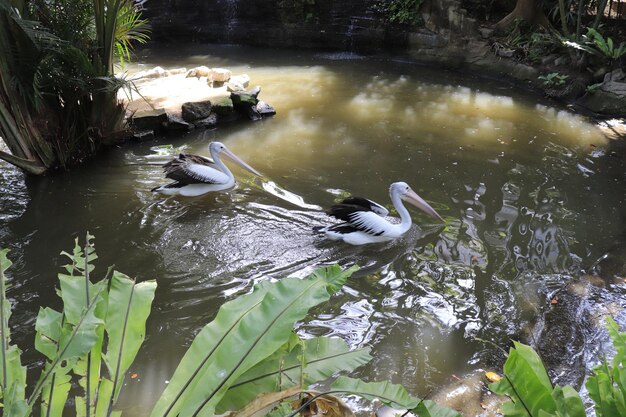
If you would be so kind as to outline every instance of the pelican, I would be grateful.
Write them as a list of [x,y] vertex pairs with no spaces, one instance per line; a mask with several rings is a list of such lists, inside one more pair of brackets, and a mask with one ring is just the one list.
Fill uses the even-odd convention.
[[174,182],[161,186],[153,188],[152,191],[169,195],[198,196],[210,192],[220,191],[232,188],[235,184],[235,177],[220,158],[220,154],[224,155],[247,170],[258,176],[262,176],[261,174],[243,161],[233,153],[221,142],[213,142],[208,145],[212,159],[198,155],[181,153],[178,157],[163,166],[166,178],[174,180]]
[[339,204],[333,205],[326,213],[344,222],[319,229],[327,237],[333,240],[340,240],[353,245],[360,245],[388,241],[398,238],[410,229],[412,220],[408,211],[403,204],[402,200],[409,202],[430,216],[443,222],[442,218],[432,207],[410,188],[406,182],[394,182],[389,189],[390,197],[394,207],[400,216],[401,222],[394,224],[383,218],[388,215],[388,210],[379,204],[361,197],[350,197],[345,199]]

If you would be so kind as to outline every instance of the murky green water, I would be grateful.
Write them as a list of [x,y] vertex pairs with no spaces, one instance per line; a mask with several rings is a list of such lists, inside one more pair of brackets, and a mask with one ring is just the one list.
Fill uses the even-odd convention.
[[[624,161],[612,154],[600,131],[580,117],[497,83],[385,59],[363,59],[353,56],[194,46],[142,52],[145,67],[219,66],[250,75],[253,85],[262,85],[261,98],[276,107],[278,116],[255,123],[238,123],[204,133],[198,132],[115,148],[84,168],[48,178],[27,178],[5,164],[0,165],[0,244],[12,248],[11,297],[14,301],[13,331],[33,368],[38,357],[31,344],[35,318],[39,305],[60,305],[54,294],[61,251],[71,249],[75,235],[95,234],[102,275],[109,264],[141,280],[156,278],[159,286],[147,332],[147,341],[131,371],[139,377],[128,381],[120,404],[132,415],[145,415],[197,331],[214,316],[221,303],[249,290],[256,281],[305,274],[320,264],[360,264],[363,268],[331,302],[315,310],[310,321],[300,326],[300,334],[340,336],[353,346],[372,345],[374,361],[357,372],[362,377],[402,382],[415,395],[424,395],[466,371],[501,364],[501,352],[474,339],[486,339],[506,348],[510,339],[544,336],[540,325],[552,308],[550,298],[588,270],[611,248],[624,246],[626,190]],[[157,157],[151,146],[169,144],[205,155],[210,140],[220,140],[276,184],[304,198],[305,203],[327,207],[345,193],[363,195],[389,206],[387,190],[390,182],[405,180],[447,220],[445,229],[433,224],[417,211],[411,211],[417,225],[397,242],[360,247],[325,241],[311,230],[329,221],[322,211],[298,207],[263,190],[261,182],[236,169],[240,184],[230,192],[196,198],[166,198],[149,191],[164,181],[160,166],[168,157]],[[555,373],[575,381],[592,356],[597,333],[586,316],[566,315],[563,364]],[[604,288],[595,288],[584,301],[589,311],[597,308],[595,299],[622,308],[624,284]]]

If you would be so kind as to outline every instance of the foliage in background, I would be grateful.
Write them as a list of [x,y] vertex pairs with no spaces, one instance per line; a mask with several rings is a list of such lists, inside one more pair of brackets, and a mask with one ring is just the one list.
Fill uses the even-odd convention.
[[[494,393],[507,396],[511,399],[503,405],[501,410],[504,417],[586,417],[586,413],[580,395],[570,386],[553,385],[540,358],[532,348],[515,341],[504,366],[504,377],[498,382],[490,384],[490,388]],[[607,317],[607,329],[617,352],[610,364],[605,359],[602,364],[594,368],[593,375],[588,378],[586,385],[589,395],[594,402],[596,417],[622,416],[626,415],[626,333],[620,333],[614,320]]]
[[537,78],[543,81],[544,85],[549,87],[556,86],[560,86],[564,85],[566,81],[569,76],[567,75],[561,74],[557,72],[553,72],[546,75],[542,75]]
[[147,38],[147,24],[140,16],[132,0],[65,0],[43,1],[0,0],[0,132],[11,153],[0,152],[0,157],[32,174],[41,174],[58,167],[65,167],[80,162],[94,153],[102,143],[114,140],[123,128],[124,109],[117,99],[117,91],[129,84],[113,76],[113,64],[116,50],[123,61],[128,61],[131,42],[144,42]]
[[36,323],[35,348],[46,357],[40,377],[34,385],[28,398],[25,397],[27,383],[25,369],[20,362],[20,351],[15,345],[11,345],[8,321],[11,309],[6,296],[6,277],[4,273],[11,263],[6,256],[7,250],[0,251],[0,301],[2,312],[0,327],[2,337],[0,398],[3,402],[5,417],[23,417],[31,415],[34,404],[39,401],[43,417],[61,417],[66,406],[73,381],[77,381],[81,390],[72,390],[76,416],[103,416],[120,415],[113,408],[118,398],[126,373],[133,361],[145,337],[145,324],[150,311],[156,288],[156,281],[136,282],[123,274],[109,269],[105,278],[94,283],[89,279],[94,270],[93,262],[97,256],[88,234],[84,250],[76,243],[72,254],[63,252],[71,261],[59,275],[59,288],[57,292],[63,302],[63,310],[59,312],[48,307],[40,309]]
[[419,10],[423,0],[383,0],[376,3],[373,7],[375,11],[382,14],[386,20],[392,23],[407,25],[417,25],[421,23],[421,18]]

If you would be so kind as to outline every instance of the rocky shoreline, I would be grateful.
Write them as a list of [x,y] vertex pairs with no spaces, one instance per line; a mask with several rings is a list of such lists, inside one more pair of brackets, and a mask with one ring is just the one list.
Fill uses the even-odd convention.
[[132,138],[136,140],[151,140],[158,134],[214,128],[219,125],[239,120],[257,121],[275,115],[276,111],[272,106],[258,98],[261,90],[260,86],[249,89],[250,78],[247,74],[233,75],[229,69],[200,66],[191,69],[181,68],[165,69],[158,67],[131,75],[126,79],[132,82],[133,90],[129,93],[120,93],[119,98],[127,103],[126,117],[128,121]]

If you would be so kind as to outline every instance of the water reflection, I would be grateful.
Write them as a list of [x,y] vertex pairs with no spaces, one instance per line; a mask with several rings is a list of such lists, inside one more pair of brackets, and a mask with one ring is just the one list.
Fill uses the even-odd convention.
[[[12,247],[15,264],[9,296],[16,301],[16,339],[26,351],[28,364],[39,358],[32,348],[32,326],[39,305],[55,304],[54,286],[60,251],[72,247],[72,236],[95,233],[101,274],[109,264],[139,279],[157,278],[159,285],[145,345],[133,368],[141,377],[128,382],[121,405],[132,415],[145,415],[192,338],[225,301],[250,290],[256,282],[292,275],[303,276],[321,264],[361,265],[360,270],[331,302],[314,310],[311,319],[298,325],[301,335],[338,335],[352,346],[373,345],[374,361],[357,372],[371,379],[388,379],[406,384],[413,393],[423,395],[467,368],[497,366],[503,358],[499,350],[473,339],[477,337],[506,348],[510,339],[540,340],[542,331],[558,324],[565,345],[561,374],[570,356],[591,357],[590,350],[572,341],[578,336],[597,341],[594,324],[585,313],[599,303],[613,302],[623,308],[624,282],[593,289],[568,305],[582,306],[582,311],[550,319],[551,297],[579,278],[583,270],[615,276],[621,269],[597,262],[613,247],[625,247],[623,208],[626,203],[624,160],[612,157],[601,132],[582,118],[496,85],[387,60],[336,60],[331,57],[230,48],[214,51],[196,46],[186,55],[184,48],[145,55],[145,66],[193,66],[208,63],[251,75],[252,83],[263,85],[262,98],[278,109],[277,117],[252,124],[233,124],[202,134],[197,132],[114,149],[96,163],[67,174],[28,180],[7,165],[0,165],[0,231],[1,245]],[[388,206],[388,184],[401,180],[408,182],[447,220],[444,228],[432,224],[418,211],[411,212],[416,225],[398,241],[356,248],[320,238],[312,229],[329,221],[321,209],[347,194],[363,195]],[[219,140],[267,176],[262,181],[235,169],[238,185],[230,191],[193,198],[166,197],[149,192],[163,181],[161,164],[180,151],[206,154],[209,141]]]

